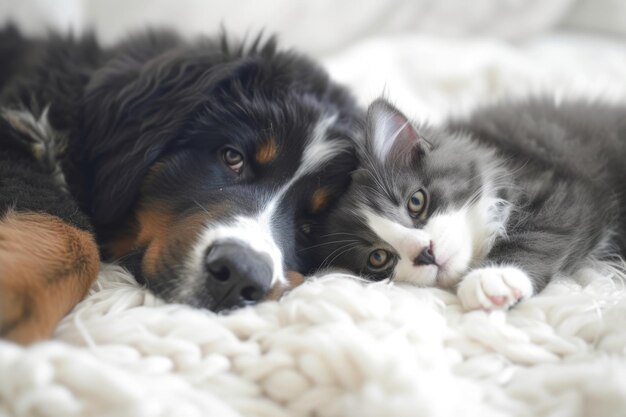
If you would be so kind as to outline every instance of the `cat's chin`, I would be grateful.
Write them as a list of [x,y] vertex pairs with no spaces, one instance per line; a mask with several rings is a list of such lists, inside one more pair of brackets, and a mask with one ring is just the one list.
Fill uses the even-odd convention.
[[399,262],[395,271],[395,282],[402,282],[424,287],[430,287],[434,286],[446,289],[452,289],[461,281],[468,268],[468,263],[458,257],[454,257],[438,265],[416,266],[408,262]]
[[437,274],[436,281],[436,286],[441,288],[448,289],[454,289],[461,280],[466,270],[466,267],[461,270],[454,268],[449,267],[444,263],[439,269]]
[[396,276],[395,281],[407,283],[419,286],[437,286],[438,273],[439,271],[437,267],[432,265],[416,267],[414,265],[407,263],[407,265],[398,265],[396,268]]

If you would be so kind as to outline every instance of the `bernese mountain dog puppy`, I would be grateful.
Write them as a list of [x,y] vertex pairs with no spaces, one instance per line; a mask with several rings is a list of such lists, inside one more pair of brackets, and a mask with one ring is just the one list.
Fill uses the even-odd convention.
[[352,145],[364,115],[345,89],[333,83],[319,65],[292,51],[278,51],[274,38],[232,43],[225,35],[188,42],[169,32],[148,32],[107,48],[100,46],[93,36],[26,39],[12,26],[0,31],[0,336],[25,343],[48,337],[60,319],[85,295],[98,274],[101,259],[120,263],[136,275],[137,280],[163,299],[218,311],[258,302],[287,284],[290,273],[311,270],[298,248],[306,246],[311,225],[344,190],[356,161]]

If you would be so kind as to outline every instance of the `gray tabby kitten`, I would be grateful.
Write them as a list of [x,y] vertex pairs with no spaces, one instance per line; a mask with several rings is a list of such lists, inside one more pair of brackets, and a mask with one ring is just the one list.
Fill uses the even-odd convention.
[[390,279],[421,285],[455,289],[465,309],[505,309],[543,289],[555,274],[571,273],[591,262],[609,260],[626,254],[626,108],[578,102],[558,105],[546,99],[507,104],[478,111],[467,121],[449,123],[441,129],[412,125],[402,113],[385,100],[379,98],[368,109],[365,143],[361,150],[361,168],[354,173],[351,187],[321,225],[315,226],[310,235],[319,237],[309,249],[318,265],[344,268],[372,280]]

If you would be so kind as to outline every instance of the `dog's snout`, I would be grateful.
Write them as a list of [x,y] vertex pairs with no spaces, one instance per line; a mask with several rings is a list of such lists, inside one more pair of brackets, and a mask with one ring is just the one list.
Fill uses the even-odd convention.
[[206,261],[207,285],[210,293],[215,301],[215,305],[213,309],[217,311],[247,304],[252,304],[261,300],[269,291],[271,287],[273,273],[271,260],[269,256],[254,250],[244,243],[232,240],[213,243],[207,251]]

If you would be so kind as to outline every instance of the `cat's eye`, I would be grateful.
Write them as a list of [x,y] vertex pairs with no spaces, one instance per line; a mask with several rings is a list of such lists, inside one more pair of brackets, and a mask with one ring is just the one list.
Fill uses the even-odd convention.
[[427,200],[427,196],[423,190],[419,190],[413,194],[409,199],[407,203],[407,208],[411,216],[414,217],[421,215],[424,211],[426,207]]
[[368,263],[371,268],[378,270],[384,269],[387,264],[392,260],[392,255],[387,251],[383,249],[376,249],[369,254]]
[[244,161],[243,155],[239,152],[231,148],[225,148],[222,152],[222,158],[229,168],[235,172],[239,173],[243,167]]

